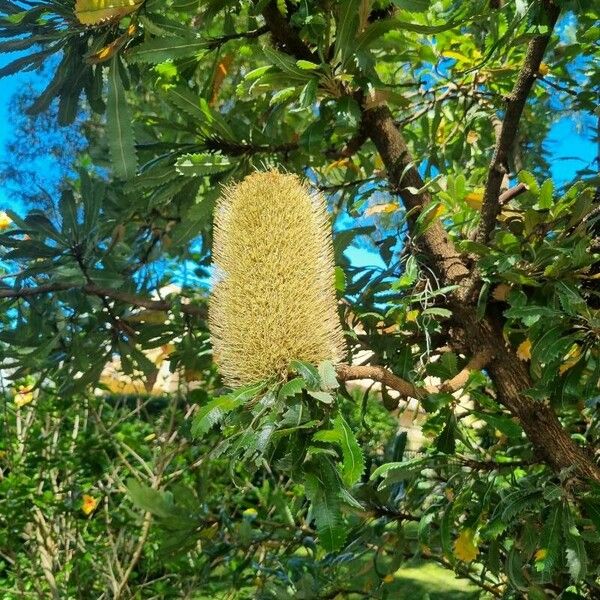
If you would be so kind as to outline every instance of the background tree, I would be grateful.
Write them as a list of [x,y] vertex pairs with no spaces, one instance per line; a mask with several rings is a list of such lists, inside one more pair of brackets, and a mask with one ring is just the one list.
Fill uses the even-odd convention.
[[[79,160],[77,176],[60,196],[57,216],[34,210],[24,218],[9,212],[13,225],[2,234],[4,326],[0,336],[7,388],[6,443],[7,538],[2,541],[7,590],[68,597],[85,571],[84,589],[111,597],[152,594],[168,598],[250,585],[246,593],[275,597],[394,597],[389,577],[408,556],[423,555],[471,580],[485,594],[497,597],[595,597],[599,592],[600,468],[597,463],[598,411],[597,170],[592,163],[562,190],[549,176],[553,156],[544,147],[557,109],[593,118],[598,94],[598,15],[592,3],[445,1],[245,2],[52,0],[0,2],[3,51],[27,50],[0,74],[37,68],[55,54],[61,59],[47,88],[29,109],[36,114],[56,103],[58,120],[66,126],[84,111],[105,117],[105,127],[84,127],[94,167]],[[302,176],[327,195],[334,220],[337,289],[350,352],[342,365],[292,365],[297,378],[225,394],[210,356],[205,309],[213,205],[222,185],[277,165]],[[165,355],[182,386],[161,402],[137,394],[115,398],[94,392],[108,361],[153,388]],[[412,458],[389,416],[405,409],[411,397],[426,411],[422,426],[429,442]],[[379,250],[382,268],[356,267],[343,253],[361,235]],[[366,378],[382,384],[377,394],[348,393],[345,382]],[[128,497],[144,512],[136,524]],[[159,347],[164,357],[152,361],[146,352]],[[90,552],[104,566],[87,568]],[[62,471],[42,468],[42,458]],[[34,502],[34,517],[23,509]]]

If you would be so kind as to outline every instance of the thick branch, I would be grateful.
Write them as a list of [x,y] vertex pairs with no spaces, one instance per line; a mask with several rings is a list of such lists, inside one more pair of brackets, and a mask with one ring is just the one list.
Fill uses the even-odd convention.
[[[80,286],[64,283],[55,283],[53,284],[46,284],[34,287],[16,289],[12,288],[0,288],[0,299],[5,298],[11,298],[15,299],[31,297],[48,293],[64,291],[72,289],[81,291],[87,294],[97,296],[103,298],[107,298],[150,310],[161,311],[167,312],[173,308],[173,304],[164,300],[155,300],[144,298],[128,293],[109,288],[104,288],[91,284]],[[186,304],[182,304],[179,309],[186,314],[202,318],[206,318],[206,308],[199,306]]]
[[390,371],[380,366],[369,366],[347,365],[342,364],[337,366],[337,372],[338,378],[342,381],[369,379],[379,382],[388,387],[397,391],[405,398],[411,397],[417,399],[421,398],[428,393],[424,388],[418,388],[411,383],[395,375]]
[[[431,202],[431,194],[426,191],[414,194],[411,189],[421,190],[425,185],[418,171],[404,138],[396,126],[389,108],[384,104],[364,111],[365,127],[380,153],[388,172],[388,177],[392,190],[400,195],[406,207],[410,211],[409,222],[413,231],[416,218],[422,209]],[[445,285],[458,284],[468,276],[470,272],[439,220],[435,219],[417,241],[431,260],[431,265]]]
[[276,1],[272,0],[264,7],[262,14],[265,20],[267,26],[271,32],[274,44],[281,50],[300,59],[320,63],[320,60],[301,39],[297,32],[280,12]]
[[476,237],[477,242],[486,243],[494,227],[501,206],[498,201],[503,178],[507,172],[508,155],[512,147],[518,131],[519,122],[528,97],[532,87],[537,77],[540,65],[561,9],[550,1],[545,1],[544,6],[547,19],[547,32],[533,37],[528,46],[527,52],[516,82],[510,95],[506,97],[506,109],[503,121],[489,168],[485,189],[480,222]]

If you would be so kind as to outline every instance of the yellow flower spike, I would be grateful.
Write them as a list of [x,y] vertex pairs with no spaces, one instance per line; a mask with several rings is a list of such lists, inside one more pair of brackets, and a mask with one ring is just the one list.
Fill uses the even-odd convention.
[[271,171],[254,173],[239,183],[226,189],[217,203],[215,213],[213,254],[214,264],[213,292],[209,304],[209,322],[215,360],[227,385],[236,386],[287,375],[290,362],[295,359],[314,364],[327,360],[339,362],[344,352],[344,339],[338,316],[334,284],[334,267],[331,231],[324,197],[312,193],[295,175]]
[[6,212],[2,211],[0,211],[0,231],[6,230],[12,223],[12,219],[8,216]]
[[97,499],[90,495],[84,494],[82,498],[82,504],[81,508],[84,514],[87,516],[94,512],[98,504],[98,499]]

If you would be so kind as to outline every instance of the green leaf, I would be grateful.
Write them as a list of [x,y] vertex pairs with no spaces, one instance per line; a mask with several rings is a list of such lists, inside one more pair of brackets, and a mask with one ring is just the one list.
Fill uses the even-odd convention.
[[249,400],[257,396],[264,388],[264,383],[260,383],[247,386],[240,388],[229,394],[214,399],[204,406],[200,408],[194,419],[192,427],[192,435],[197,438],[200,437],[213,427],[218,424],[232,411],[246,403]]
[[126,98],[121,75],[118,55],[112,60],[108,75],[107,122],[107,137],[114,173],[117,178],[128,180],[134,177],[137,169],[137,161],[131,114]]
[[553,570],[559,556],[559,550],[561,543],[562,533],[561,529],[562,505],[556,504],[551,510],[545,522],[540,541],[539,547],[547,552],[543,559],[536,561],[536,569],[548,577]]
[[563,502],[563,532],[565,537],[566,547],[566,558],[568,569],[572,579],[577,582],[585,579],[588,567],[588,560],[587,553],[583,539],[575,524],[572,512],[569,506],[568,502]]
[[534,208],[542,210],[548,210],[552,208],[553,204],[553,191],[554,187],[551,179],[545,180],[540,189],[537,202],[534,206]]
[[334,397],[328,392],[308,390],[308,394],[312,397],[325,404],[331,405],[334,401]]
[[304,388],[305,384],[305,380],[301,377],[296,377],[285,383],[281,387],[278,394],[278,398],[284,399],[293,396],[300,393]]
[[591,498],[582,499],[581,503],[584,509],[585,516],[592,521],[598,533],[600,534],[600,500]]
[[313,437],[313,441],[329,442],[337,444],[341,448],[343,458],[342,467],[342,479],[346,485],[352,486],[359,481],[364,471],[365,466],[363,454],[353,432],[341,414],[338,413],[333,421],[333,428],[328,430],[322,430],[316,433]]
[[304,70],[297,66],[296,61],[287,55],[275,50],[269,46],[265,46],[262,51],[269,62],[277,67],[287,75],[293,79],[306,82],[312,77],[308,71]]
[[167,495],[140,483],[135,479],[132,478],[127,481],[127,489],[132,502],[139,508],[161,518],[168,518],[172,516],[174,507]]
[[314,459],[312,464],[305,474],[304,483],[306,496],[311,503],[311,511],[316,524],[321,544],[327,551],[332,552],[340,549],[346,539],[346,530],[343,524],[341,512],[341,484],[334,466],[325,456],[319,456]]
[[382,489],[395,483],[412,477],[427,467],[432,460],[428,457],[417,457],[407,461],[387,463],[379,467],[371,474],[370,478],[371,482],[379,477],[383,477],[384,481],[380,484],[379,489]]
[[127,55],[128,61],[156,64],[175,59],[184,58],[196,55],[210,47],[210,41],[202,40],[198,38],[190,37],[175,37],[169,36],[167,37],[150,39],[132,49]]
[[424,12],[428,10],[430,4],[430,0],[393,0],[393,3],[401,9],[410,12]]
[[325,391],[329,391],[337,389],[339,385],[335,368],[331,361],[322,361],[318,366],[318,372],[320,379],[320,383],[321,389]]
[[197,153],[195,154],[186,154],[180,157],[176,162],[176,170],[182,175],[189,177],[201,176],[224,172],[232,169],[235,164],[226,156],[213,153]]
[[519,423],[508,416],[493,415],[479,411],[472,411],[473,415],[482,420],[505,435],[510,438],[521,438],[523,431]]
[[294,371],[304,379],[308,388],[314,390],[320,388],[320,378],[318,370],[313,365],[299,360],[294,360],[290,362],[290,369]]
[[453,454],[456,449],[457,425],[456,417],[453,412],[450,412],[445,425],[442,431],[435,442],[436,449],[440,452],[447,454]]
[[338,3],[339,13],[336,29],[336,36],[334,50],[334,56],[338,58],[343,68],[349,57],[353,55],[354,51],[354,41],[357,32],[359,20],[359,12],[361,0],[344,0]]

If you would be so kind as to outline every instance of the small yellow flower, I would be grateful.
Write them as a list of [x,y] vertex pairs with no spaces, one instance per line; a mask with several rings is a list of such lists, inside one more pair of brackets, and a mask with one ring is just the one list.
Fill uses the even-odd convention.
[[383,582],[387,584],[390,584],[394,582],[395,580],[395,578],[393,574],[388,574],[383,578]]
[[549,74],[550,70],[549,65],[543,62],[539,65],[538,74],[543,77],[544,77]]
[[14,403],[18,409],[32,402],[34,397],[33,392],[29,387],[24,386],[20,386],[17,391],[14,398]]
[[81,508],[84,514],[87,516],[94,512],[98,504],[98,500],[92,496],[84,494],[82,498],[82,504]]
[[258,512],[253,508],[249,508],[244,510],[242,514],[244,518],[252,520],[256,518],[258,514]]
[[525,361],[531,359],[531,353],[532,343],[530,339],[526,339],[517,347],[517,357],[521,360]]
[[4,211],[0,211],[0,231],[5,230],[12,224],[12,220]]

